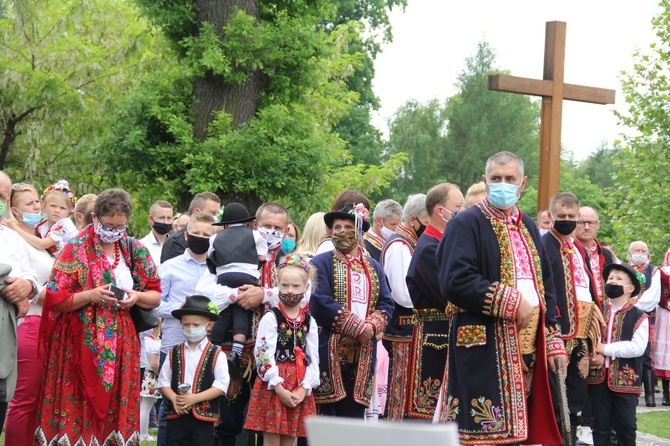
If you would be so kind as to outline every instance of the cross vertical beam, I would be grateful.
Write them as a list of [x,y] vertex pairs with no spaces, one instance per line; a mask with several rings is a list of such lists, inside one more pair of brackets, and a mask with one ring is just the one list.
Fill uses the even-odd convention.
[[540,157],[538,197],[538,210],[548,209],[551,197],[559,192],[560,180],[560,155],[563,99],[604,105],[615,103],[615,90],[568,84],[564,83],[565,45],[566,39],[566,23],[555,21],[546,23],[544,71],[542,80],[531,79],[505,75],[489,75],[489,90],[538,96],[542,97],[540,137]]

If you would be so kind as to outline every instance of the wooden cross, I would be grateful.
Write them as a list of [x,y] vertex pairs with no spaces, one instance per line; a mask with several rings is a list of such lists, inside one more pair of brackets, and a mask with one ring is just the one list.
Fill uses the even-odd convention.
[[506,75],[489,75],[489,90],[517,93],[542,97],[540,139],[538,211],[549,208],[550,199],[559,192],[562,107],[564,99],[605,105],[615,103],[615,90],[569,84],[564,83],[564,74],[566,27],[566,22],[555,21],[546,23],[544,71],[543,80],[524,78]]

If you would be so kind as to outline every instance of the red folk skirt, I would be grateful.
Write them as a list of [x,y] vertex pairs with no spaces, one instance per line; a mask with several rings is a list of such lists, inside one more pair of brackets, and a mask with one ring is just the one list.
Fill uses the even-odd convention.
[[[304,398],[303,402],[294,408],[285,407],[273,389],[268,389],[268,383],[257,377],[250,400],[244,429],[277,434],[294,437],[307,437],[304,420],[310,416],[316,415],[316,408],[312,393]],[[298,387],[295,363],[277,363],[279,370],[279,375],[284,378],[283,387],[290,391]]]

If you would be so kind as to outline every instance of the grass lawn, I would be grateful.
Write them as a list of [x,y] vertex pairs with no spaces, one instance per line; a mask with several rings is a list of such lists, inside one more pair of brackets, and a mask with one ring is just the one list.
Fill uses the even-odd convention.
[[670,439],[670,412],[666,411],[657,411],[653,412],[641,413],[637,414],[637,420],[638,432],[644,432],[662,438]]

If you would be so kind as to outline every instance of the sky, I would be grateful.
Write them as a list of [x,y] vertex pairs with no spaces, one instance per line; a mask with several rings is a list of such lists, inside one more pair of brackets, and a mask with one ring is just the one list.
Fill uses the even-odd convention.
[[567,23],[565,70],[564,81],[568,83],[616,90],[616,104],[600,105],[569,101],[563,101],[562,146],[573,153],[575,160],[583,160],[605,141],[611,147],[625,129],[618,127],[613,110],[624,112],[628,109],[620,86],[620,71],[632,71],[633,59],[632,55],[636,48],[646,51],[655,39],[650,20],[661,11],[656,0],[639,0],[635,2],[620,0],[567,0],[557,1],[535,0],[467,0],[463,1],[441,0],[409,0],[405,11],[393,10],[390,15],[394,42],[385,44],[375,63],[374,90],[381,102],[381,108],[373,117],[373,123],[387,135],[388,119],[411,98],[424,103],[434,98],[443,101],[457,92],[455,86],[458,74],[465,70],[465,59],[476,54],[477,44],[485,39],[496,52],[496,65],[516,76],[541,79],[543,72],[545,31],[547,21],[562,21]]

